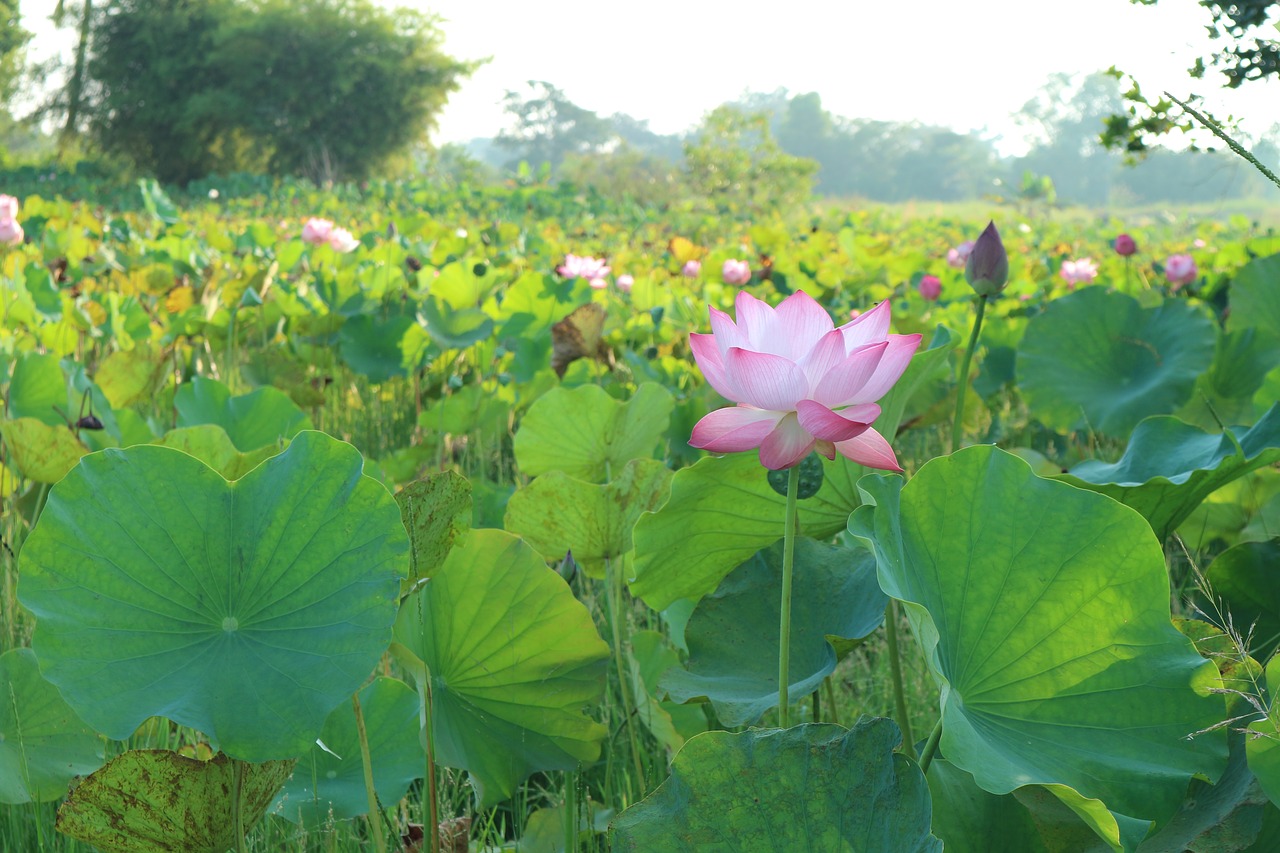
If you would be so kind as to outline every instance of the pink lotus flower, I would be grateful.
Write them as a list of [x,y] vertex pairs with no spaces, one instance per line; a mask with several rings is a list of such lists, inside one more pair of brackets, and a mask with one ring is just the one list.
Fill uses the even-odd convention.
[[700,274],[701,268],[701,262],[697,260],[688,260],[682,267],[681,273],[684,277],[691,278],[696,278]]
[[329,242],[331,232],[333,231],[334,223],[330,220],[312,217],[306,222],[302,230],[301,237],[304,241],[316,245],[321,245]]
[[837,329],[823,307],[802,291],[796,291],[775,308],[743,291],[736,298],[737,322],[715,307],[709,308],[712,334],[690,334],[690,344],[697,364],[715,391],[738,405],[710,412],[695,425],[689,445],[719,453],[758,449],[761,463],[773,471],[793,467],[815,448],[831,460],[837,452],[867,467],[901,471],[888,441],[870,426],[882,411],[876,403],[900,377],[920,343],[921,335],[889,335],[890,307],[887,301]]
[[922,297],[927,301],[936,301],[940,296],[942,285],[941,281],[937,276],[931,275],[924,275],[921,279],[918,285],[918,290]]
[[974,247],[974,241],[966,241],[948,251],[946,258],[948,265],[954,268],[965,268],[967,260]]
[[610,272],[610,268],[604,260],[586,256],[578,256],[567,253],[565,261],[556,271],[565,278],[586,278],[593,289],[604,289],[607,285],[606,275]]
[[722,269],[722,278],[724,283],[732,285],[744,285],[750,281],[752,274],[749,263],[744,260],[729,259],[724,261]]
[[18,245],[22,243],[24,239],[24,233],[22,228],[16,220],[12,219],[0,220],[0,244],[7,245]]
[[348,230],[340,228],[333,228],[329,233],[327,242],[336,252],[343,253],[348,253],[356,249],[361,244]]
[[0,194],[0,222],[16,220],[19,210],[19,202],[15,197]]
[[1165,274],[1168,281],[1177,288],[1195,281],[1198,275],[1198,270],[1194,260],[1190,255],[1176,254],[1168,257],[1165,264]]
[[625,293],[629,293],[634,285],[634,278],[629,274],[621,274],[616,279],[616,284],[619,290]]
[[1114,243],[1114,249],[1117,254],[1124,257],[1130,256],[1136,253],[1137,249],[1136,242],[1132,236],[1126,233],[1122,233],[1115,238]]
[[1063,262],[1061,267],[1060,274],[1070,287],[1074,288],[1078,284],[1089,284],[1096,278],[1098,270],[1091,258],[1082,258],[1077,260]]

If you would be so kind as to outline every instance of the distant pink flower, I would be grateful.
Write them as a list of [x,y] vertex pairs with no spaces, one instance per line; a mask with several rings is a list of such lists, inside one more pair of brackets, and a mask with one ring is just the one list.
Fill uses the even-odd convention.
[[329,242],[330,236],[334,226],[332,221],[320,218],[310,218],[305,224],[302,230],[301,237],[304,241],[316,245],[321,245]]
[[750,281],[752,275],[750,264],[744,260],[729,259],[724,261],[722,269],[722,278],[724,283],[732,285],[744,285]]
[[17,245],[22,243],[24,238],[24,233],[20,224],[14,219],[0,220],[0,244],[7,245]]
[[621,274],[616,279],[616,283],[619,290],[625,293],[629,293],[634,285],[634,278],[629,274]]
[[680,273],[685,277],[690,278],[695,278],[699,276],[701,269],[701,261],[691,259],[684,264]]
[[567,254],[564,262],[556,271],[565,278],[583,278],[588,279],[590,286],[595,289],[604,289],[607,285],[606,275],[610,272],[610,268],[604,260],[586,256],[578,256],[571,254]]
[[798,290],[774,308],[742,290],[736,297],[737,321],[714,307],[709,308],[712,334],[691,334],[689,342],[699,368],[715,390],[738,405],[712,411],[695,425],[689,444],[718,453],[759,449],[760,463],[772,470],[791,468],[815,448],[830,460],[838,453],[862,465],[883,469],[901,471],[889,442],[870,426],[882,411],[876,403],[902,375],[921,341],[921,335],[889,335],[890,307],[887,301],[837,329],[827,312],[805,292]]
[[1132,236],[1126,233],[1122,233],[1115,238],[1114,243],[1114,249],[1117,254],[1126,257],[1136,254],[1137,248],[1136,242]]
[[936,301],[940,296],[942,285],[940,278],[933,275],[924,275],[921,279],[918,285],[919,294],[927,301]]
[[1165,263],[1165,274],[1168,281],[1177,288],[1195,281],[1198,275],[1198,270],[1194,260],[1190,255],[1176,254],[1168,257]]
[[1074,288],[1078,284],[1090,284],[1096,277],[1099,271],[1093,261],[1089,258],[1081,258],[1081,259],[1063,262],[1061,267],[1060,274],[1070,287]]
[[16,220],[19,210],[19,203],[17,198],[7,195],[0,195],[0,222]]
[[1206,243],[1202,238],[1198,238],[1193,241],[1193,247],[1198,249],[1202,249],[1206,247]]
[[340,253],[348,253],[357,248],[360,244],[348,230],[340,228],[333,228],[329,233],[327,242],[336,251]]
[[947,251],[946,260],[948,265],[954,268],[965,268],[969,254],[973,251],[974,241],[966,241]]

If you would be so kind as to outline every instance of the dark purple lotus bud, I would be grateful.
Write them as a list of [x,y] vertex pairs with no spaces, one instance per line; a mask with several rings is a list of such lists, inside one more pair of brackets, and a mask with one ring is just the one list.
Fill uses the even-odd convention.
[[989,297],[996,295],[1004,289],[1008,280],[1008,256],[993,221],[989,224],[976,241],[966,263],[965,272],[966,279],[978,295]]

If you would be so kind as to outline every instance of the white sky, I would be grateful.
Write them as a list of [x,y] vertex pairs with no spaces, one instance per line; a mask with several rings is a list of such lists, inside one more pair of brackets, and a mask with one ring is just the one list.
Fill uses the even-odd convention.
[[[602,0],[378,0],[385,5],[404,5],[440,15],[448,53],[463,59],[492,58],[453,95],[439,122],[438,143],[495,135],[506,122],[500,103],[507,89],[522,89],[526,80],[545,80],[562,89],[573,102],[604,115],[621,111],[649,121],[651,129],[667,134],[695,126],[705,112],[747,91],[820,92],[825,109],[841,116],[915,121],[1005,136],[1001,150],[1018,151],[1018,130],[1008,119],[1057,72],[1093,72],[1114,64],[1135,75],[1149,97],[1167,88],[1179,97],[1199,91],[1216,114],[1244,116],[1243,128],[1259,134],[1280,120],[1280,82],[1246,84],[1240,91],[1221,90],[1216,75],[1194,82],[1184,70],[1216,46],[1205,36],[1206,10],[1190,0],[1164,0],[1152,8],[1122,0],[915,0],[909,3],[863,0],[653,0],[625,4]],[[70,48],[71,32],[55,32],[46,20],[57,0],[20,0],[25,27],[37,32],[36,56]]]

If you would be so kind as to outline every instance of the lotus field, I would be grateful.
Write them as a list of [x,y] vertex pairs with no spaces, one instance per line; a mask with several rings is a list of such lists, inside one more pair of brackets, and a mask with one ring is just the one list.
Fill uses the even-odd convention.
[[1277,851],[1280,835],[1280,309],[1280,235],[1257,223],[1142,214],[1106,219],[992,204],[975,214],[839,207],[751,217],[689,206],[652,211],[542,186],[450,190],[410,183],[175,196],[149,182],[96,203],[30,195],[0,197],[0,536],[0,850],[9,851],[1046,851]]

